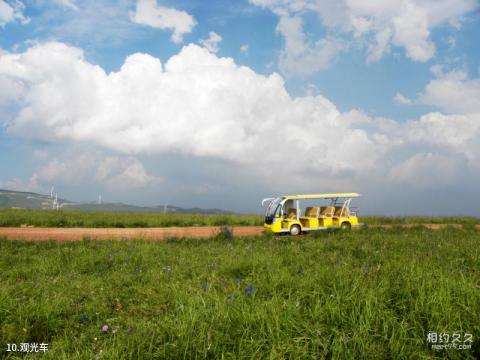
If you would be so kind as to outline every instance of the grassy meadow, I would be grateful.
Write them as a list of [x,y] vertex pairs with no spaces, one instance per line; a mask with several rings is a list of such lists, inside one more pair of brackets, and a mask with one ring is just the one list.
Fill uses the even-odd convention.
[[[126,241],[89,241],[66,243],[45,242],[39,243],[0,241],[0,347],[0,357],[35,359],[357,359],[480,359],[480,241],[479,232],[467,227],[463,229],[450,228],[434,231],[421,228],[367,229],[349,232],[325,232],[300,238],[263,236],[230,238],[227,233],[208,239],[172,239],[164,242]],[[428,332],[473,334],[471,350],[431,350],[427,342]],[[42,354],[5,353],[7,343],[44,342],[49,344],[49,352]]]
[[38,227],[56,227],[67,228],[71,227],[102,228],[137,228],[187,226],[236,226],[263,225],[263,217],[255,215],[205,214],[145,213],[105,212],[94,212],[65,210],[61,211],[49,210],[15,209],[2,209],[0,212],[0,227],[28,225]]
[[[0,227],[17,227],[23,225],[39,227],[59,227],[64,228],[75,227],[98,228],[129,228],[199,226],[263,226],[264,217],[260,215],[210,214],[140,213],[110,212],[96,212],[65,210],[61,211],[47,210],[17,209],[0,209]],[[470,226],[480,223],[480,219],[472,217],[408,217],[360,216],[360,221],[370,225],[395,224],[417,224],[434,223],[459,224]]]
[[455,216],[442,217],[420,216],[394,216],[390,217],[386,216],[369,216],[361,218],[360,220],[370,225],[385,225],[389,224],[393,225],[414,224],[460,224],[464,226],[470,227],[480,224],[480,218],[474,217],[467,217]]

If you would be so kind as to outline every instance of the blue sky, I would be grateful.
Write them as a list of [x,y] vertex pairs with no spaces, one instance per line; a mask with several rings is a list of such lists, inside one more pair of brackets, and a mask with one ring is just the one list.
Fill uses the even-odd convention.
[[81,201],[94,200],[101,192],[105,200],[151,205],[167,202],[182,206],[220,207],[243,212],[259,212],[260,198],[283,193],[335,191],[362,191],[361,205],[366,213],[409,214],[480,214],[472,196],[480,195],[477,184],[480,179],[480,26],[478,1],[468,0],[337,1],[323,0],[176,1],[0,0],[0,188],[48,192],[53,184],[64,198]]

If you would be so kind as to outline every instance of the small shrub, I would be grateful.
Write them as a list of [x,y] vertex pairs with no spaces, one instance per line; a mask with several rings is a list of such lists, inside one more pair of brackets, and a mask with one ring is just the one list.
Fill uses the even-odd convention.
[[227,240],[232,240],[234,236],[233,232],[233,228],[230,226],[221,226],[217,235],[217,238]]

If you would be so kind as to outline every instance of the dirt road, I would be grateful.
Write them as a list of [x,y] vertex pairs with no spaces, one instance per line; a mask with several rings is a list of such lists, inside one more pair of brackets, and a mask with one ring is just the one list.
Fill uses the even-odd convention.
[[[46,241],[50,240],[61,241],[77,241],[87,238],[96,240],[127,239],[142,239],[154,241],[162,240],[173,237],[186,237],[201,238],[217,235],[220,231],[220,227],[178,227],[156,228],[45,228],[23,227],[5,227],[0,229],[0,238],[4,238],[12,240],[39,241]],[[259,235],[263,233],[263,226],[241,226],[237,227],[233,227],[233,234],[236,236]],[[462,228],[461,224],[422,224],[426,227],[433,230],[438,230],[450,226],[457,228]],[[399,226],[406,227],[413,227],[419,225],[413,224],[405,224]],[[388,229],[394,225],[376,225]],[[480,230],[480,224],[475,227]]]
[[[76,241],[88,238],[98,240],[123,239],[134,239],[141,238],[147,240],[161,240],[172,237],[207,237],[215,235],[220,232],[220,227],[178,227],[156,228],[51,228],[11,227],[0,228],[0,238],[4,238],[14,240],[23,240],[46,241],[50,240],[63,241]],[[237,236],[256,235],[260,235],[263,231],[263,227],[251,226],[245,226],[243,227],[233,227],[233,234]]]

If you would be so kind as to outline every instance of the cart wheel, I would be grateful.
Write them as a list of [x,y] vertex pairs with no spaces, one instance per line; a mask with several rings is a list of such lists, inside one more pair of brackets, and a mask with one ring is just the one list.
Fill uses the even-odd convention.
[[295,236],[299,235],[301,231],[300,227],[297,225],[292,225],[290,229],[290,235]]
[[351,224],[348,222],[343,222],[341,225],[341,229],[343,230],[347,230],[351,229]]

